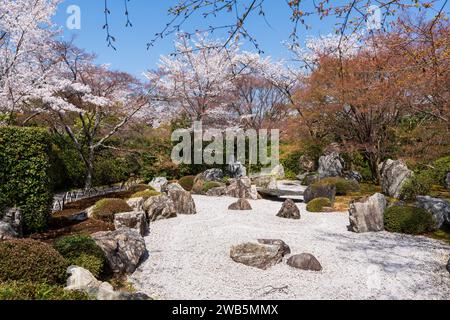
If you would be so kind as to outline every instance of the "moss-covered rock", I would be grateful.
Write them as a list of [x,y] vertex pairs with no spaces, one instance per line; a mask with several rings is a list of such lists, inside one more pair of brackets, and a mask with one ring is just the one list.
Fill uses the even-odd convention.
[[93,208],[92,213],[92,217],[95,219],[101,220],[106,222],[113,223],[114,219],[114,214],[119,213],[130,212],[134,210],[129,206],[125,200],[121,199],[103,199],[98,201]]
[[431,214],[423,209],[412,206],[397,205],[393,205],[385,211],[384,218],[385,229],[388,231],[393,232],[411,234],[422,234],[431,230],[432,230],[434,222]]
[[336,195],[340,196],[344,196],[354,192],[358,192],[360,191],[360,187],[358,182],[353,180],[349,180],[339,177],[332,177],[328,178],[325,178],[318,181],[313,184],[316,185],[332,185],[336,186]]
[[133,198],[144,198],[145,200],[151,197],[160,195],[161,193],[158,192],[153,190],[143,190],[145,191],[140,191],[135,193],[130,197]]
[[180,178],[181,179],[177,182],[187,191],[191,191],[193,187],[194,183],[195,176],[187,176]]
[[331,199],[325,198],[316,198],[308,203],[307,206],[307,211],[312,212],[325,212],[328,211],[324,208],[329,208],[333,206],[333,205],[330,200]]

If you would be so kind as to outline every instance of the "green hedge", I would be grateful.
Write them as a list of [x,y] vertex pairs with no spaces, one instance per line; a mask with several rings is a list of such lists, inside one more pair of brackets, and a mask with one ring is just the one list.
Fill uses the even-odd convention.
[[411,206],[398,206],[394,205],[386,210],[384,216],[385,229],[390,232],[395,232],[400,233],[411,234],[415,235],[424,233],[431,230],[434,222],[431,214],[423,209]]
[[46,227],[53,195],[50,176],[51,168],[50,160],[51,140],[50,136],[46,130],[38,128],[6,127],[0,127],[0,181],[1,207],[18,207],[22,209],[24,222],[24,228],[27,233],[42,231]]

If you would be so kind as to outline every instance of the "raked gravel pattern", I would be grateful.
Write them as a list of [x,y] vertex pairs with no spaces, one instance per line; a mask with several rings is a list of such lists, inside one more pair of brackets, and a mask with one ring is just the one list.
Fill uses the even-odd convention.
[[[283,203],[265,200],[250,201],[254,211],[235,212],[226,210],[237,199],[194,196],[198,213],[192,216],[180,215],[176,218],[152,223],[146,242],[149,253],[148,257],[130,278],[136,289],[143,291],[155,299],[217,299],[221,300],[238,299],[450,299],[450,275],[445,267],[449,257],[450,247],[444,243],[427,238],[387,233],[388,232],[358,234],[347,231],[348,213],[307,213],[304,204],[298,203],[302,216],[301,220],[288,220],[275,217]],[[302,271],[289,267],[286,263],[287,258],[281,263],[265,271],[233,262],[229,256],[231,246],[249,241],[253,242],[262,238],[284,240],[291,248],[292,254],[311,253],[319,260],[323,267],[321,272]]]

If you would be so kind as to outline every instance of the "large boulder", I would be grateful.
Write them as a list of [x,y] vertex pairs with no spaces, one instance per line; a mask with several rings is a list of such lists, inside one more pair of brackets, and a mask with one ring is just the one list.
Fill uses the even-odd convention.
[[144,208],[145,198],[143,197],[140,197],[136,198],[131,198],[127,200],[127,203],[134,211],[141,212],[145,209]]
[[81,291],[87,293],[89,296],[94,297],[98,300],[138,300],[132,297],[136,297],[140,300],[148,300],[149,298],[145,294],[139,293],[129,293],[114,291],[113,287],[108,282],[102,282],[98,280],[87,270],[83,268],[76,266],[70,266],[66,272],[70,275],[67,280],[67,286],[63,289],[70,291]]
[[355,232],[359,233],[372,232],[378,232],[384,230],[384,212],[386,208],[387,204],[385,196],[379,193],[378,193],[370,197],[364,198],[357,200],[351,202],[349,211],[350,217],[349,216],[350,223],[349,230]]
[[243,211],[252,210],[252,208],[248,200],[244,199],[239,199],[238,201],[232,204],[228,207],[228,210],[239,211]]
[[264,175],[260,176],[252,177],[251,180],[252,184],[256,186],[258,188],[269,190],[274,190],[278,188],[277,183],[277,181],[275,177],[271,175]]
[[450,226],[450,204],[447,200],[437,198],[433,198],[429,196],[419,196],[415,199],[417,200],[416,206],[426,210],[431,213],[433,217],[435,222],[434,229],[438,230],[438,229],[442,228],[445,224]]
[[283,204],[281,209],[280,210],[277,215],[277,217],[289,219],[295,219],[297,220],[301,218],[300,211],[299,209],[293,200],[289,199],[287,199]]
[[166,195],[162,194],[162,195],[152,197],[146,200],[144,204],[144,211],[146,212],[148,220],[152,222],[155,221],[165,219],[173,218],[177,216],[175,206],[172,200]]
[[220,182],[224,178],[224,174],[222,170],[217,168],[215,169],[211,169],[207,170],[202,173],[202,176],[205,181],[216,181]]
[[185,189],[178,183],[171,183],[167,184],[161,188],[161,192],[168,194],[170,190],[174,190],[185,191]]
[[413,172],[409,169],[403,161],[399,160],[395,161],[390,159],[379,165],[378,169],[381,177],[381,184],[383,193],[388,196],[396,198],[400,198],[402,189],[404,184],[413,176]]
[[193,198],[192,197],[191,193],[182,189],[181,190],[177,189],[170,189],[168,192],[168,196],[172,201],[174,205],[175,210],[177,214],[181,214],[192,215],[197,213],[196,206]]
[[335,199],[336,193],[336,186],[331,184],[311,184],[304,192],[304,202],[307,203],[317,198],[328,198],[333,204]]
[[256,200],[258,199],[257,192],[255,187],[252,187],[252,183],[249,177],[243,177],[243,178],[237,179],[232,180],[226,191],[226,195],[230,197]]
[[285,170],[283,166],[283,165],[280,164],[276,166],[271,170],[271,175],[275,177],[277,179],[284,179],[285,177]]
[[7,208],[4,212],[2,217],[0,221],[5,223],[9,225],[14,231],[17,235],[20,238],[23,234],[23,218],[21,210],[18,208]]
[[234,161],[230,161],[230,162],[227,169],[228,173],[231,178],[239,178],[247,176],[247,170],[245,166],[240,162],[236,161],[232,160]]
[[287,264],[292,267],[303,270],[314,271],[321,271],[322,267],[319,261],[312,255],[308,253],[304,253],[302,254],[293,256],[288,259]]
[[145,212],[130,212],[128,213],[123,213],[115,214],[114,219],[114,224],[116,229],[125,228],[129,228],[137,230],[141,236],[145,236],[148,231],[148,225],[146,217]]
[[137,230],[126,228],[122,228],[114,231],[99,232],[92,235],[92,237],[96,243],[102,250],[104,253],[109,266],[114,273],[133,273],[136,269],[139,263],[146,253],[146,248],[144,239]]
[[318,172],[320,179],[331,177],[337,177],[342,176],[343,171],[344,167],[344,161],[338,152],[331,152],[330,154],[320,157],[319,161],[319,165]]
[[163,177],[157,177],[153,179],[149,184],[155,191],[160,192],[161,192],[163,187],[168,184],[168,182],[167,178]]
[[13,228],[10,224],[2,221],[0,221],[0,241],[3,240],[11,240],[19,237],[19,235]]
[[265,270],[281,262],[283,258],[287,253],[285,245],[279,244],[248,243],[244,243],[244,244],[233,246],[230,251],[230,256],[233,261],[249,266]]

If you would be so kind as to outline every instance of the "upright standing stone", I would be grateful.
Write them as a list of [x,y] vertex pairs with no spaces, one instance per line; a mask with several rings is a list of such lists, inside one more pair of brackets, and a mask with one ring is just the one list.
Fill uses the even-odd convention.
[[281,218],[291,219],[295,219],[297,220],[301,218],[300,211],[299,209],[293,200],[289,199],[287,199],[283,204],[282,209],[278,212],[277,216]]
[[370,197],[360,199],[352,202],[349,209],[350,217],[349,216],[350,223],[349,230],[358,233],[373,232],[384,231],[384,212],[386,208],[387,204],[385,196],[378,193]]
[[400,198],[403,186],[413,175],[413,171],[409,170],[404,162],[400,160],[395,161],[390,159],[379,165],[378,169],[380,173],[381,178],[381,182],[383,193],[388,196],[396,198]]

